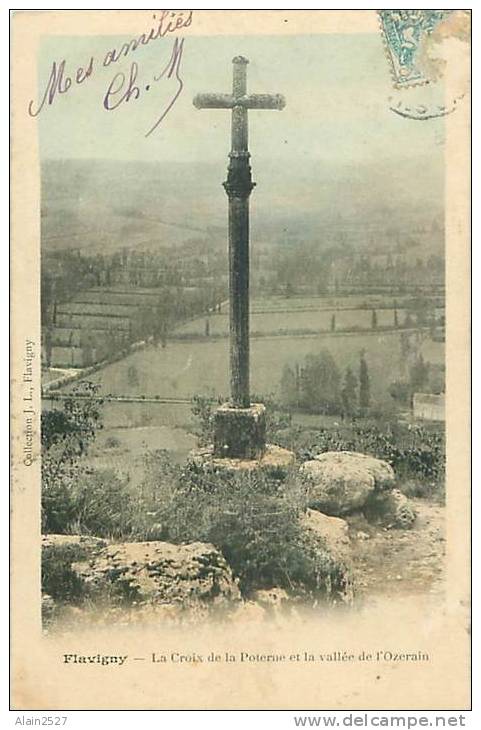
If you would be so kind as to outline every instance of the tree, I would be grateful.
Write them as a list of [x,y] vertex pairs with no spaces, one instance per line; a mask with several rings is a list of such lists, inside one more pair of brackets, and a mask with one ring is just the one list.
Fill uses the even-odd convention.
[[295,372],[294,372],[290,366],[286,364],[283,369],[279,387],[280,397],[280,402],[284,405],[291,407],[298,405],[298,386]]
[[336,328],[336,317],[334,313],[331,318],[331,331],[334,332]]
[[339,413],[341,405],[340,390],[340,374],[334,359],[328,350],[324,348],[319,355],[310,355],[306,356],[305,364],[300,373],[300,392],[299,403],[302,408],[309,412],[328,414],[334,414]]
[[344,378],[344,384],[341,392],[341,396],[343,408],[343,414],[351,416],[355,414],[357,410],[358,395],[357,392],[357,380],[353,373],[351,368],[347,366]]
[[398,401],[402,404],[410,402],[412,394],[410,386],[406,381],[399,380],[390,384],[388,390],[390,395],[393,399]]
[[205,323],[205,337],[209,337],[210,333],[210,323],[209,318],[206,318]]
[[51,365],[53,344],[53,327],[49,325],[45,327],[44,334],[44,342],[45,364],[48,369]]
[[372,310],[371,325],[372,330],[377,328],[377,315],[376,310]]
[[394,327],[397,328],[398,328],[399,324],[398,317],[398,313],[397,308],[394,308]]
[[410,371],[410,383],[413,392],[421,391],[425,389],[428,383],[429,377],[429,370],[430,368],[429,363],[425,363],[422,355],[420,353]]
[[411,300],[411,308],[414,313],[415,319],[417,326],[424,326],[428,318],[429,310],[429,301],[424,295],[420,295]]
[[133,364],[128,367],[127,374],[127,381],[129,386],[136,388],[139,384],[139,377],[137,367]]
[[411,328],[413,325],[413,320],[410,313],[408,312],[407,312],[405,317],[404,326],[407,328]]
[[365,359],[365,352],[361,350],[360,356],[359,379],[359,405],[361,414],[365,415],[370,404],[370,382],[367,363]]

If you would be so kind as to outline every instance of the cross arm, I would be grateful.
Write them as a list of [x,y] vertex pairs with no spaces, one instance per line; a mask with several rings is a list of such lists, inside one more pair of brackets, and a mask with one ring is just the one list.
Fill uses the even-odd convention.
[[247,109],[268,110],[282,110],[285,106],[285,98],[280,94],[253,94],[236,97],[230,94],[212,93],[202,93],[195,96],[193,102],[194,106],[199,109],[231,109],[235,107],[239,107]]
[[231,94],[211,93],[202,93],[196,95],[193,100],[194,106],[199,109],[217,108],[220,109],[232,109],[234,105],[234,98]]
[[286,104],[285,98],[280,94],[251,94],[239,100],[241,105],[246,108],[251,109],[282,110]]

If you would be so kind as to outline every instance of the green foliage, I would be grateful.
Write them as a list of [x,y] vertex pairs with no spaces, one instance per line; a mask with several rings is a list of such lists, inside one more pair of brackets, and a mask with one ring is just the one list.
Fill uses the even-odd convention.
[[347,367],[346,369],[343,387],[341,391],[342,409],[344,415],[352,416],[357,414],[358,408],[358,402],[357,381],[350,367]]
[[42,412],[41,419],[41,438],[42,452],[48,451],[55,446],[60,446],[62,460],[72,463],[86,452],[95,437],[97,430],[102,427],[101,420],[101,412],[102,400],[96,396],[100,386],[87,381],[83,381],[75,386],[71,396],[63,402],[63,410],[56,409]]
[[292,415],[284,409],[282,409],[271,394],[252,394],[252,402],[263,403],[266,408],[266,439],[268,443],[277,443],[277,438],[278,434],[291,427],[292,421]]
[[87,555],[85,548],[80,545],[61,545],[49,546],[42,549],[42,568],[41,579],[42,593],[47,594],[56,600],[64,601],[72,604],[81,603],[84,590],[81,581],[71,568],[71,563],[84,560]]
[[299,403],[302,409],[308,412],[327,414],[340,413],[340,374],[334,359],[328,349],[323,349],[318,356],[310,355],[306,356],[305,363],[300,372],[300,390]]
[[427,385],[429,377],[429,370],[430,368],[429,363],[425,363],[422,354],[419,355],[410,370],[410,384],[412,392],[416,392],[418,391],[423,392]]
[[207,446],[213,442],[213,431],[214,427],[213,418],[213,405],[211,399],[205,397],[201,395],[194,395],[191,402],[191,412],[195,419],[193,431],[197,437],[199,446]]
[[445,472],[445,451],[444,434],[440,431],[419,426],[389,422],[379,425],[373,422],[358,423],[354,421],[341,427],[306,432],[301,429],[291,431],[283,445],[296,451],[302,460],[313,459],[317,454],[327,451],[353,451],[372,455],[391,464],[400,480],[416,479],[431,487],[422,491],[428,493],[443,484]]
[[[48,514],[50,531],[65,532],[134,541],[158,539],[179,543],[200,541],[212,543],[224,554],[245,593],[258,587],[282,586],[297,595],[334,598],[344,596],[350,585],[350,575],[346,566],[333,558],[324,544],[308,540],[298,521],[306,506],[304,488],[292,478],[285,481],[276,480],[261,473],[232,475],[209,472],[190,466],[182,470],[171,462],[166,452],[157,451],[146,454],[144,479],[134,491],[128,481],[121,479],[111,471],[79,471],[76,479],[69,482],[64,489],[50,492],[45,508]],[[81,587],[69,567],[71,560],[83,559],[83,555],[74,556],[66,549],[47,556],[47,567],[44,571],[44,591],[63,600],[80,600]]]
[[177,488],[172,491],[170,501],[159,506],[167,540],[175,542],[206,541],[220,549],[240,582],[241,590],[245,593],[260,587],[282,586],[296,594],[315,596],[321,594],[332,597],[344,594],[349,581],[348,572],[345,566],[332,559],[327,550],[308,541],[299,523],[300,516],[305,508],[305,495],[302,488],[292,478],[283,482],[270,479],[260,472],[233,474],[207,472],[190,466],[183,473]]
[[102,427],[101,418],[101,409],[102,401],[97,396],[98,387],[89,382],[83,382],[76,386],[71,396],[63,402],[63,408],[43,412],[41,418],[42,472],[42,529],[47,532],[64,532],[74,517],[75,511],[72,507],[72,492],[82,481],[88,479],[82,460],[95,438],[97,431]]
[[445,366],[442,364],[432,364],[425,361],[420,353],[409,370],[409,381],[405,380],[399,380],[391,383],[388,390],[392,398],[402,403],[411,405],[413,394],[419,392],[433,394],[439,394],[445,392]]
[[282,373],[279,389],[279,394],[280,402],[284,405],[298,407],[299,403],[299,381],[298,374],[287,364],[285,364]]
[[339,412],[341,403],[340,388],[340,373],[332,356],[328,350],[324,349],[317,355],[307,355],[302,366],[296,364],[294,369],[286,365],[283,371],[279,389],[282,405],[314,413],[324,413],[328,414]]
[[412,394],[412,390],[408,382],[402,381],[396,381],[391,383],[389,387],[389,393],[393,399],[398,401],[403,404],[407,405],[411,403]]
[[361,414],[365,416],[370,404],[370,382],[368,370],[368,366],[366,361],[364,352],[361,352],[359,370],[359,406]]
[[346,369],[343,382],[341,385],[341,375],[334,359],[328,349],[324,349],[317,355],[308,354],[302,366],[296,364],[295,369],[288,365],[284,366],[279,388],[281,406],[304,412],[323,415],[331,415],[354,416],[360,410],[362,414],[366,413],[370,404],[370,386],[367,362],[362,352],[360,360],[359,385],[350,367]]
[[119,477],[113,470],[94,470],[77,466],[76,471],[70,470],[68,480],[65,474],[43,489],[42,501],[43,523],[43,532],[50,533],[87,534],[103,537],[125,537],[133,533],[139,506],[131,492],[128,479]]
[[158,506],[168,503],[180,474],[180,469],[170,461],[166,452],[160,450],[147,453],[144,460],[144,478],[140,485],[132,485],[128,477],[121,476],[111,469],[96,470],[88,467],[80,462],[70,465],[69,469],[58,472],[54,478],[43,484],[42,505],[43,531],[47,533],[92,535],[101,537],[124,540],[162,539],[162,527],[158,521]]

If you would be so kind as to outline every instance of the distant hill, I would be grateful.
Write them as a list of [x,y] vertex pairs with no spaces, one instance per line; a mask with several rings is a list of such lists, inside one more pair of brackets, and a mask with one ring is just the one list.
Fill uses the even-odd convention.
[[[124,246],[135,248],[175,247],[192,238],[207,238],[224,241],[226,234],[227,202],[221,183],[227,171],[216,164],[200,164],[66,159],[43,161],[42,166],[41,232],[43,251],[77,248],[91,252],[112,252]],[[361,232],[386,227],[396,228],[401,232],[421,224],[431,225],[434,218],[442,220],[444,187],[440,165],[435,167],[430,157],[430,165],[418,159],[396,162],[334,167],[307,160],[294,169],[287,170],[274,161],[263,165],[253,165],[253,174],[258,186],[252,196],[252,229],[256,239],[273,242],[284,237],[322,240],[325,230],[345,227]],[[366,247],[373,237],[366,236]]]
[[[115,250],[122,246],[137,247],[175,246],[189,238],[211,235],[216,221],[205,212],[207,202],[214,198],[207,182],[210,170],[204,168],[193,183],[192,170],[185,165],[171,165],[166,167],[156,163],[116,162],[100,160],[50,160],[42,163],[42,246],[47,250],[62,248],[79,248],[94,251]],[[218,198],[222,200],[223,191],[219,190]]]

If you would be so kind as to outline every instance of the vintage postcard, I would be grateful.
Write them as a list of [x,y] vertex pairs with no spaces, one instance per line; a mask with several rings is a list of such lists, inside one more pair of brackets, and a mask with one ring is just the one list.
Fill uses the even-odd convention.
[[15,11],[11,20],[12,220],[12,707],[17,710],[120,709],[469,709],[470,703],[470,200],[470,10],[187,10]]

